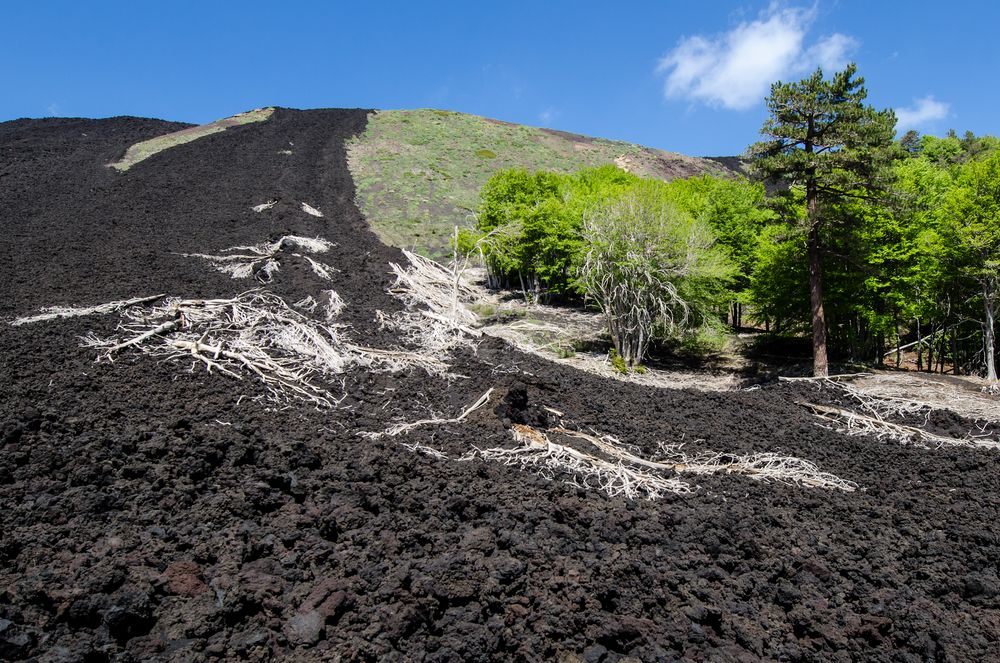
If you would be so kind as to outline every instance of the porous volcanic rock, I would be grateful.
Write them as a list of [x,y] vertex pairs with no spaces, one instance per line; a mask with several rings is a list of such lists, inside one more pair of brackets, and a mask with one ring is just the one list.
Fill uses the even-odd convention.
[[[106,167],[134,143],[181,126],[152,120],[22,120],[0,124],[0,589],[0,659],[54,661],[333,660],[725,661],[1000,660],[1000,454],[964,449],[925,450],[848,437],[823,428],[794,401],[816,397],[814,386],[774,385],[750,392],[708,393],[653,389],[599,378],[519,353],[491,338],[453,358],[452,378],[355,370],[333,387],[347,394],[337,408],[268,408],[259,384],[130,351],[104,363],[78,337],[114,332],[116,314],[14,326],[7,321],[52,305],[89,305],[140,296],[226,297],[253,288],[184,255],[258,243],[289,234],[324,237],[337,245],[324,260],[338,269],[332,284],[347,304],[339,321],[355,341],[386,348],[399,342],[374,316],[402,306],[387,293],[390,263],[404,257],[376,241],[356,207],[343,142],[364,128],[366,110],[278,111],[266,122],[233,128],[157,154],[122,174]],[[698,490],[653,502],[625,500],[512,466],[458,458],[471,449],[512,445],[507,423],[541,424],[545,406],[562,413],[562,425],[614,435],[648,455],[663,441],[723,452],[776,451],[805,458],[861,487],[856,493],[826,491],[723,474],[690,478]],[[443,450],[445,459],[410,451],[396,438],[365,439],[357,434],[433,415],[455,416],[492,386],[498,399],[460,423],[418,428],[401,440]],[[266,287],[289,301],[329,288],[307,268],[289,262]],[[302,213],[302,201],[322,211],[323,218]],[[951,418],[940,425],[957,430],[970,423]],[[274,200],[277,205],[257,213],[251,207]]]

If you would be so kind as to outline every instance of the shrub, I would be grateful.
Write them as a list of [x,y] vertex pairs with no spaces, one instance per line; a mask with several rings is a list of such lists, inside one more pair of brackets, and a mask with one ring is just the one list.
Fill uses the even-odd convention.
[[626,361],[616,349],[612,349],[609,353],[609,358],[613,369],[622,374],[626,374],[629,373],[629,366]]
[[714,236],[707,224],[681,211],[667,200],[662,183],[642,182],[603,203],[593,207],[584,216],[582,235],[588,248],[580,272],[580,283],[605,313],[614,348],[627,367],[639,364],[645,355],[656,326],[669,333],[697,321],[694,316],[713,292],[722,292],[732,270],[724,255],[714,245]]

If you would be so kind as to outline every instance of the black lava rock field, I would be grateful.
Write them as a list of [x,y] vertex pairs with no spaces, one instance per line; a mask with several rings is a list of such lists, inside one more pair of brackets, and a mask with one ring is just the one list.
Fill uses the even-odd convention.
[[[276,396],[249,370],[222,370],[181,351],[170,357],[137,343],[103,354],[94,339],[128,337],[157,297],[223,300],[255,289],[291,305],[334,289],[344,304],[332,325],[354,345],[403,353],[415,348],[384,321],[403,311],[389,263],[406,264],[404,254],[379,242],[356,207],[344,142],[365,128],[366,110],[277,111],[265,122],[237,126],[161,152],[121,173],[107,166],[138,142],[185,126],[138,118],[21,120],[0,124],[0,660],[71,661],[645,661],[1000,661],[1000,452],[965,448],[921,448],[844,435],[827,428],[796,401],[833,402],[837,394],[811,383],[776,383],[751,391],[719,393],[653,389],[593,376],[516,351],[497,339],[480,338],[451,352],[446,373],[350,364],[338,376],[314,376],[336,400],[329,406]],[[610,493],[581,471],[475,450],[518,448],[513,431],[533,431],[565,449],[586,449],[577,432],[614,436],[632,455],[650,459],[679,442],[692,457],[711,449],[722,461],[766,452],[803,459],[857,489],[846,490],[730,472],[670,475],[687,487],[652,500]],[[236,279],[202,256],[272,242],[279,270]],[[125,320],[119,310],[12,324],[49,307],[88,307],[135,298],[153,298]],[[287,236],[325,240],[328,278],[320,278]],[[393,436],[359,435],[434,417],[445,420]],[[973,423],[947,416],[940,425],[959,435]],[[490,402],[459,420],[458,415],[491,388]],[[178,315],[161,336],[191,322]],[[617,457],[601,467],[633,467]]]

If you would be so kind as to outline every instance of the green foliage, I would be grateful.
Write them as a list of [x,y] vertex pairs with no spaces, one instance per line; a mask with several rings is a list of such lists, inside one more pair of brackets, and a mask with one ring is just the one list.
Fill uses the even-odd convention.
[[767,101],[769,115],[760,132],[767,138],[749,148],[755,172],[761,177],[785,183],[804,192],[805,214],[798,213],[787,217],[792,224],[805,220],[811,319],[814,350],[814,375],[827,375],[827,322],[825,314],[823,255],[829,241],[824,242],[824,233],[840,243],[837,223],[852,217],[841,212],[845,202],[872,199],[886,189],[890,175],[889,164],[903,152],[893,140],[895,116],[892,110],[878,111],[864,104],[867,95],[862,77],[855,78],[856,67],[852,64],[827,81],[819,68],[808,78],[795,83],[774,83]]
[[914,157],[919,156],[922,151],[922,140],[919,133],[915,130],[911,129],[906,132],[899,140],[899,145],[903,152],[908,156]]
[[987,378],[994,381],[998,378],[995,357],[995,322],[997,305],[1000,298],[1000,152],[980,161],[971,161],[960,168],[942,206],[942,232],[957,269],[958,276],[971,283],[970,291],[978,291],[975,296],[981,303],[983,313],[978,317],[982,320]]
[[586,209],[639,181],[637,177],[612,166],[582,170],[574,176],[541,171],[532,173],[522,169],[503,170],[493,175],[482,189],[478,217],[479,240],[488,267],[498,285],[530,291],[534,296],[569,295],[578,292],[574,274],[582,254],[581,225]]
[[708,224],[714,231],[718,245],[724,249],[737,270],[735,285],[738,293],[745,290],[755,269],[757,252],[762,229],[776,219],[776,214],[765,205],[765,192],[763,184],[750,182],[744,178],[725,179],[707,176],[672,181],[667,187],[670,198],[679,208]]
[[523,290],[529,290],[535,294],[567,292],[571,285],[571,270],[574,258],[579,251],[579,221],[568,214],[563,200],[567,184],[566,176],[544,172],[530,173],[520,168],[498,172],[488,180],[482,191],[478,217],[478,228],[481,233],[486,261],[491,273],[502,283],[509,286],[516,284]]
[[715,245],[715,237],[708,224],[682,210],[671,201],[667,185],[654,181],[641,181],[587,210],[582,234],[588,249],[580,271],[580,282],[587,294],[597,302],[605,314],[615,348],[629,366],[640,363],[657,328],[667,333],[701,323],[725,290],[732,268],[723,251]]
[[459,228],[457,236],[454,237],[455,244],[454,248],[460,258],[468,258],[479,254],[479,242],[482,238],[483,234],[477,230],[466,228]]
[[570,344],[561,344],[557,346],[555,351],[558,358],[564,359],[574,357],[576,354],[576,349]]
[[[886,348],[936,333],[937,358],[944,352],[952,363],[974,362],[983,367],[982,352],[963,360],[960,345],[980,343],[987,331],[987,308],[993,281],[1000,270],[997,209],[1000,196],[1000,172],[995,151],[980,150],[975,158],[956,152],[963,142],[954,135],[945,139],[920,139],[930,150],[907,151],[911,156],[892,166],[894,198],[880,201],[848,197],[825,206],[826,224],[818,236],[823,247],[822,268],[831,348],[842,356],[872,361],[879,359]],[[806,252],[807,228],[798,220],[784,229],[775,225],[762,235],[750,291],[758,316],[769,321],[774,332],[801,333],[808,329],[810,316]],[[783,217],[798,208],[802,219],[803,194],[792,192],[779,214]],[[975,145],[989,146],[992,141],[987,137],[975,139]],[[926,338],[919,350],[925,354],[930,342]],[[942,342],[942,330],[950,335],[947,343]],[[960,156],[942,158],[941,153]]]
[[[484,186],[478,211],[478,234],[464,236],[466,250],[472,237],[483,246],[487,264],[499,285],[530,290],[536,295],[570,295],[583,292],[575,279],[584,248],[580,236],[583,220],[588,211],[618,197],[645,182],[650,182],[613,166],[602,166],[567,175],[545,172],[531,173],[521,169],[498,171]],[[669,183],[655,182],[656,193],[680,211],[710,228],[716,241],[738,268],[730,285],[741,291],[746,287],[753,268],[755,249],[761,228],[775,216],[764,206],[764,186],[741,179],[726,179],[703,176]],[[718,291],[717,285],[691,280],[685,284],[691,301],[716,305],[730,296]]]
[[478,156],[485,159],[494,159],[498,156],[494,151],[487,149],[479,149],[474,153]]
[[945,219],[944,229],[948,246],[956,255],[966,274],[975,279],[995,278],[1000,268],[1000,153],[995,153],[987,159],[968,163],[959,170],[952,186],[945,194],[941,211]]
[[1000,149],[1000,139],[993,136],[984,136],[978,137],[969,130],[960,139],[955,132],[951,131],[948,135],[942,138],[926,135],[921,137],[920,149],[919,154],[932,164],[941,167],[952,167],[986,157]]
[[805,240],[801,229],[770,226],[762,233],[755,257],[755,268],[749,289],[750,299],[754,304],[758,317],[769,322],[775,332],[804,332],[808,329],[810,312],[809,305],[808,270],[805,255]]
[[645,180],[611,165],[567,175],[514,169],[497,172],[482,189],[476,235],[460,235],[460,248],[467,253],[473,245],[482,252],[494,285],[523,290],[532,297],[586,295],[596,301],[608,316],[610,336],[629,366],[639,362],[652,338],[706,325],[715,320],[733,298],[734,284],[744,290],[752,273],[758,234],[772,215],[763,205],[764,187],[741,180],[728,181],[705,177],[669,182]]
[[616,349],[612,349],[609,353],[609,359],[614,370],[619,373],[624,374],[628,374],[630,371],[629,365],[626,361]]
[[962,143],[955,135],[942,138],[926,135],[921,138],[920,154],[929,162],[939,166],[950,166],[959,163],[962,159]]
[[840,200],[845,194],[861,189],[874,189],[884,183],[887,167],[898,153],[892,149],[896,114],[890,109],[879,111],[864,104],[867,94],[862,77],[855,77],[857,67],[852,64],[828,80],[824,78],[822,70],[818,69],[809,77],[794,83],[774,83],[767,101],[768,117],[760,132],[768,138],[748,148],[755,171],[761,176],[809,188],[813,186],[820,199]]

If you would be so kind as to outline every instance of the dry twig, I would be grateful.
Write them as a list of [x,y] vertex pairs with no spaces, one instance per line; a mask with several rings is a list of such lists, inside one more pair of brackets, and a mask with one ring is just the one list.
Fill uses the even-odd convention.
[[[253,276],[263,283],[269,282],[280,268],[279,253],[294,247],[309,253],[325,253],[335,245],[326,239],[286,235],[273,242],[247,246],[237,246],[226,249],[219,255],[195,253],[187,254],[179,254],[185,257],[198,257],[209,261],[218,271],[228,274],[234,279],[241,279]],[[314,271],[324,279],[330,280],[330,271],[336,271],[332,267],[296,253],[296,257],[305,257]]]
[[315,217],[324,217],[323,213],[316,208],[302,201],[301,205],[301,209],[308,214]]
[[638,457],[623,449],[619,440],[611,436],[597,436],[558,427],[552,431],[588,441],[603,452],[627,462],[659,470],[705,475],[722,473],[743,475],[756,480],[772,480],[814,487],[843,490],[850,493],[857,489],[856,484],[820,470],[814,463],[800,458],[765,452],[740,455],[708,451],[690,455],[683,451],[683,445],[659,443],[662,460],[650,460]]
[[383,437],[394,437],[408,432],[419,427],[429,425],[439,425],[459,423],[471,414],[484,406],[489,402],[491,395],[494,390],[490,388],[476,401],[456,417],[449,419],[435,418],[419,420],[414,422],[396,424],[381,432],[362,432],[359,435],[368,439],[377,439]]
[[265,203],[255,205],[251,208],[254,212],[259,213],[272,208],[277,204],[277,200],[272,199]]
[[875,416],[867,416],[846,409],[810,403],[798,400],[796,403],[809,409],[819,418],[837,425],[836,431],[852,436],[871,436],[880,441],[889,440],[902,444],[909,444],[923,448],[960,447],[983,449],[1000,449],[1000,441],[983,437],[951,438],[934,434],[919,428],[891,422]]
[[97,314],[106,314],[122,310],[132,306],[148,303],[164,298],[164,293],[159,295],[115,301],[90,307],[46,307],[42,309],[42,313],[31,316],[20,317],[9,323],[14,326],[57,319],[83,316]]
[[568,475],[567,483],[585,489],[598,489],[613,497],[620,495],[630,500],[641,499],[656,500],[667,494],[688,494],[695,491],[690,484],[675,478],[668,478],[646,471],[632,468],[621,462],[614,463],[567,446],[552,442],[545,434],[530,427],[515,424],[512,431],[515,440],[522,445],[511,449],[503,448],[477,449],[463,458],[468,460],[477,456],[491,461],[534,469],[547,479],[554,479],[557,474]]
[[779,376],[778,381],[799,381],[803,382],[812,381],[830,381],[846,379],[869,377],[873,375],[872,373],[864,373],[840,374],[825,376],[793,377]]

